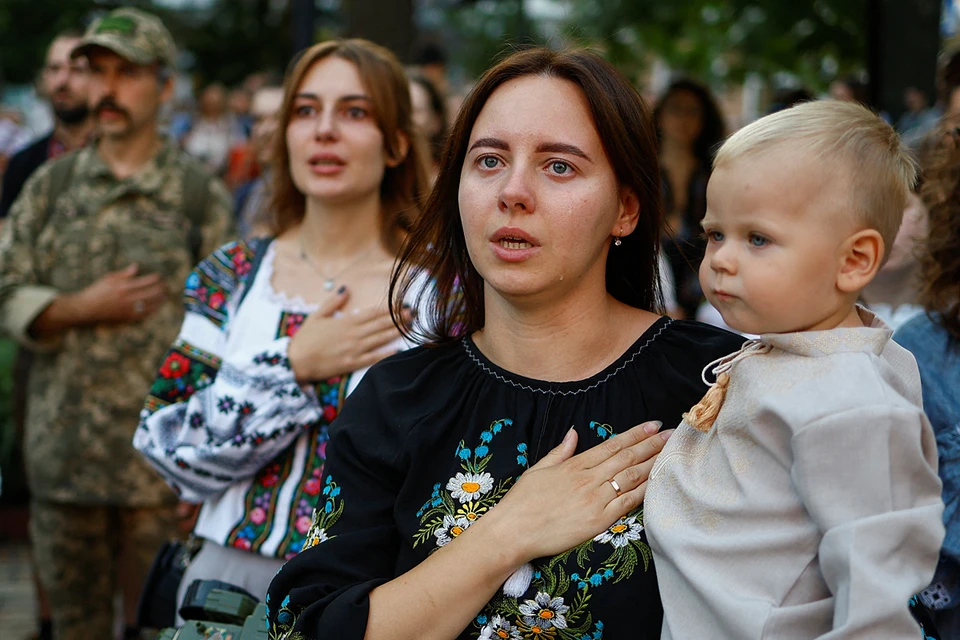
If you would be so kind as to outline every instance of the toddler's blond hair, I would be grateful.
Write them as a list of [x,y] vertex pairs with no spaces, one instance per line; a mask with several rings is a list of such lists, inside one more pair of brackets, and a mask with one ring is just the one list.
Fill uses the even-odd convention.
[[783,145],[800,153],[810,153],[828,172],[839,168],[839,178],[849,184],[850,207],[859,223],[880,233],[885,245],[885,253],[889,253],[900,226],[908,195],[917,180],[917,164],[892,127],[871,111],[858,103],[828,100],[803,103],[760,119],[741,129],[728,138],[716,154],[714,168],[719,168],[747,155],[756,155]]

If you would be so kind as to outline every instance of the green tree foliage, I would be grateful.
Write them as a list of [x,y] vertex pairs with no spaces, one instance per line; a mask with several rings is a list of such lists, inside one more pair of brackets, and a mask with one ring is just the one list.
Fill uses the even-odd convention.
[[87,24],[89,16],[97,9],[109,9],[121,4],[134,5],[144,3],[96,2],[89,0],[1,0],[0,6],[0,76],[5,82],[17,84],[31,83],[35,78],[42,66],[49,43],[58,32],[70,28],[82,30]]
[[749,71],[768,78],[780,72],[787,72],[799,77],[808,86],[820,88],[839,74],[862,68],[865,64],[867,33],[867,0],[814,0],[810,2],[791,2],[776,0],[681,0],[673,3],[660,0],[574,0],[567,34],[578,40],[599,43],[612,61],[630,71],[639,71],[655,54],[672,66],[707,79],[718,80],[740,80]]
[[47,45],[58,32],[69,27],[83,29],[96,15],[120,6],[135,6],[159,15],[173,34],[180,50],[190,52],[186,59],[190,70],[203,82],[216,80],[229,84],[237,83],[250,73],[262,70],[283,71],[292,54],[290,18],[290,3],[271,0],[215,0],[211,3],[185,3],[180,10],[172,10],[150,0],[0,0],[0,68],[5,81],[11,83],[30,83],[42,66]]
[[190,51],[192,70],[202,83],[217,81],[230,85],[238,83],[251,73],[261,71],[283,72],[293,53],[290,3],[271,0],[215,0],[211,8],[163,13],[164,19],[182,50]]

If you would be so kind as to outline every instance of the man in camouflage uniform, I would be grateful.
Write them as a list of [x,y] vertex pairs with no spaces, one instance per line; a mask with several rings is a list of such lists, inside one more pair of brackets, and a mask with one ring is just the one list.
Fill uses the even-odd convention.
[[160,543],[175,535],[175,496],[131,445],[140,410],[166,350],[176,336],[184,313],[179,293],[194,263],[230,238],[230,196],[220,182],[207,176],[200,165],[164,140],[158,130],[158,111],[173,91],[169,72],[176,54],[171,35],[156,17],[131,9],[118,9],[91,25],[72,55],[86,55],[90,64],[90,102],[101,136],[87,147],[41,167],[27,182],[0,234],[0,325],[37,354],[29,386],[24,456],[33,497],[31,536],[42,581],[50,595],[55,639],[99,640],[113,637],[113,600],[118,583],[123,595],[128,637],[136,637],[135,610],[142,582]]

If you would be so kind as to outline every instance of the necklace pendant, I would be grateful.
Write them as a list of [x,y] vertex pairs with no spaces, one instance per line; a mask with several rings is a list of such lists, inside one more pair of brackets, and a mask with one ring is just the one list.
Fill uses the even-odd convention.
[[335,281],[333,279],[327,278],[329,279],[326,279],[323,286],[326,291],[331,291],[333,290],[335,285]]

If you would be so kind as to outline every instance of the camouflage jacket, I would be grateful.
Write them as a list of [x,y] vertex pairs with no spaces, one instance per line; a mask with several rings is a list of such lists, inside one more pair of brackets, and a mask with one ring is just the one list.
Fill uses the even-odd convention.
[[[72,176],[54,204],[48,202],[52,166],[63,158],[39,168],[26,184],[0,234],[0,327],[37,353],[30,376],[25,434],[25,461],[32,494],[43,501],[152,507],[175,499],[161,478],[131,446],[141,407],[168,346],[176,336],[185,312],[179,293],[196,260],[190,238],[199,229],[202,239],[199,254],[206,255],[229,239],[233,228],[229,193],[219,180],[210,179],[204,215],[191,224],[183,200],[184,179],[188,172],[204,171],[201,165],[168,143],[137,173],[125,179],[116,179],[93,145],[79,150]],[[55,345],[37,344],[27,334],[28,327],[59,293],[77,292],[109,273],[123,268],[136,262],[139,274],[159,273],[164,275],[170,293],[168,301],[154,314],[132,324],[75,327],[65,332]]]

